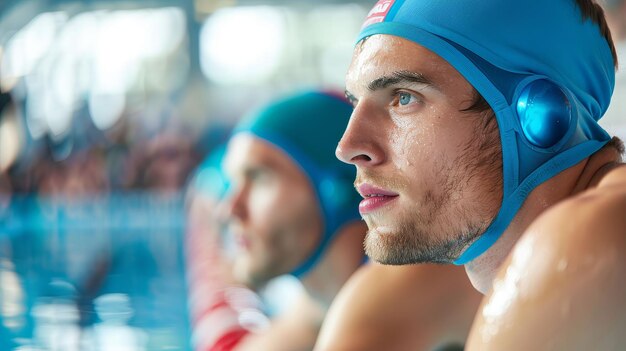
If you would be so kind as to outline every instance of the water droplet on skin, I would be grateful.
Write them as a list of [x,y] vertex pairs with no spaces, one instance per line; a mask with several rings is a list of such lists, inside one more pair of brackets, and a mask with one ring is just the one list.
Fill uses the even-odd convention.
[[520,243],[513,254],[512,260],[504,276],[495,280],[493,287],[493,292],[488,301],[482,310],[482,314],[484,321],[483,329],[481,331],[481,337],[483,341],[487,343],[493,336],[498,334],[500,330],[514,327],[507,324],[501,320],[501,316],[507,312],[513,301],[520,298],[526,298],[532,289],[522,286],[522,279],[525,274],[524,269],[533,258],[534,254],[534,239],[530,238]]

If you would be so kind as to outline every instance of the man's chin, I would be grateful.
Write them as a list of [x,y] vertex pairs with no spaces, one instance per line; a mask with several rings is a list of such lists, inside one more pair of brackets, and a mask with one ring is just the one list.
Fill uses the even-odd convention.
[[385,265],[405,265],[417,263],[413,260],[409,259],[408,260],[406,255],[398,255],[391,252],[392,250],[385,248],[377,247],[373,247],[366,245],[365,250],[366,255],[371,259],[376,262]]
[[387,265],[402,265],[426,263],[448,263],[452,262],[447,247],[424,241],[425,237],[420,237],[420,234],[413,231],[402,230],[392,231],[388,227],[381,231],[379,227],[368,231],[365,240],[365,252],[370,258],[379,263]]
[[399,233],[395,233],[388,227],[377,227],[368,231],[366,236],[364,245],[367,256],[379,263],[389,265],[399,265],[410,264],[411,262],[406,260],[406,254],[405,250],[411,250],[405,245],[403,245],[407,240],[398,237]]
[[236,262],[233,268],[233,276],[236,282],[245,285],[245,286],[254,290],[257,290],[264,287],[275,275],[268,272],[259,269],[259,264],[255,265],[248,261],[243,262]]

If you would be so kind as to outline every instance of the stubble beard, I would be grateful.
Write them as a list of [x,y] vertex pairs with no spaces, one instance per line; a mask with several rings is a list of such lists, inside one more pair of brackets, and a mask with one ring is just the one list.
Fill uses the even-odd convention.
[[390,265],[400,265],[424,263],[450,263],[458,257],[464,248],[476,239],[484,230],[480,228],[468,228],[458,237],[437,238],[431,233],[418,229],[418,225],[406,222],[399,225],[394,232],[382,233],[375,227],[367,231],[365,242],[365,251],[368,256],[379,263]]
[[[390,226],[379,225],[378,220],[380,214],[375,213],[366,215],[365,219],[369,229],[366,235],[364,246],[366,254],[379,263],[391,265],[399,265],[425,263],[450,263],[457,258],[465,247],[475,240],[486,229],[487,225],[472,221],[471,214],[465,211],[452,207],[453,193],[458,192],[461,185],[465,180],[458,170],[454,172],[449,169],[440,169],[437,174],[447,174],[437,179],[432,189],[440,189],[437,194],[432,191],[426,191],[422,198],[410,204],[406,204],[408,198],[400,199],[405,201],[405,208],[399,210]],[[406,182],[398,180],[389,181],[383,180],[376,176],[369,176],[376,184],[395,185],[402,184],[401,188],[409,188]],[[460,180],[453,183],[454,178]],[[389,223],[389,218],[384,221]]]
[[439,189],[445,189],[439,196],[428,191],[421,201],[398,213],[392,228],[382,228],[378,224],[375,215],[365,218],[369,229],[366,235],[364,246],[366,254],[379,263],[393,265],[399,265],[425,263],[451,263],[460,255],[463,249],[477,238],[486,228],[488,224],[472,222],[469,214],[459,210],[453,215],[446,215],[441,212],[451,204],[451,187],[447,185]]
[[[438,194],[428,191],[419,202],[398,216],[392,231],[380,231],[375,217],[367,218],[368,230],[364,244],[366,254],[374,260],[382,264],[399,265],[425,263],[451,263],[459,257],[465,248],[469,246],[485,232],[497,214],[502,197],[502,155],[494,116],[487,116],[476,128],[476,139],[464,146],[464,151],[451,163],[464,165],[456,169],[441,166],[435,174],[443,175],[438,178],[435,189],[441,189]],[[474,213],[453,206],[453,193],[462,194],[464,189],[476,177],[483,177],[484,183],[477,187],[485,196],[485,204],[475,204]],[[407,181],[383,179],[379,176],[364,174],[364,178],[373,179],[380,185],[386,184],[401,185],[406,189],[408,185]],[[498,198],[496,208],[491,202]]]

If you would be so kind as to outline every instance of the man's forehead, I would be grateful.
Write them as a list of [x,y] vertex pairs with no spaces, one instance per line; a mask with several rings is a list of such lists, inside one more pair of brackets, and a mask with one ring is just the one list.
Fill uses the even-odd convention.
[[228,150],[225,159],[225,166],[229,173],[235,173],[239,171],[243,171],[250,168],[262,168],[281,169],[282,165],[285,161],[281,151],[277,148],[265,141],[249,133],[241,133],[234,136],[229,143]]
[[368,76],[368,73],[377,75],[386,74],[397,71],[418,71],[423,74],[440,72],[441,70],[453,69],[447,62],[436,54],[424,47],[409,40],[390,35],[382,34],[378,34],[367,38],[356,45],[346,79],[347,80]]
[[453,76],[460,76],[460,73],[441,57],[428,49],[414,42],[396,36],[381,34],[377,34],[365,39],[355,47],[352,60],[346,76],[346,87],[348,91],[359,88],[366,87],[372,82],[383,76],[390,76],[397,72],[413,72],[427,77],[436,85],[442,85]]

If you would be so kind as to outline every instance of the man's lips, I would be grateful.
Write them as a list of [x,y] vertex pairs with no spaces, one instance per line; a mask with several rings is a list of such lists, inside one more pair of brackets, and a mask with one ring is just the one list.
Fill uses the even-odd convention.
[[363,215],[367,213],[372,212],[386,205],[396,199],[400,195],[396,193],[388,190],[382,189],[366,183],[357,186],[357,190],[364,199],[360,202],[359,207],[359,212]]

